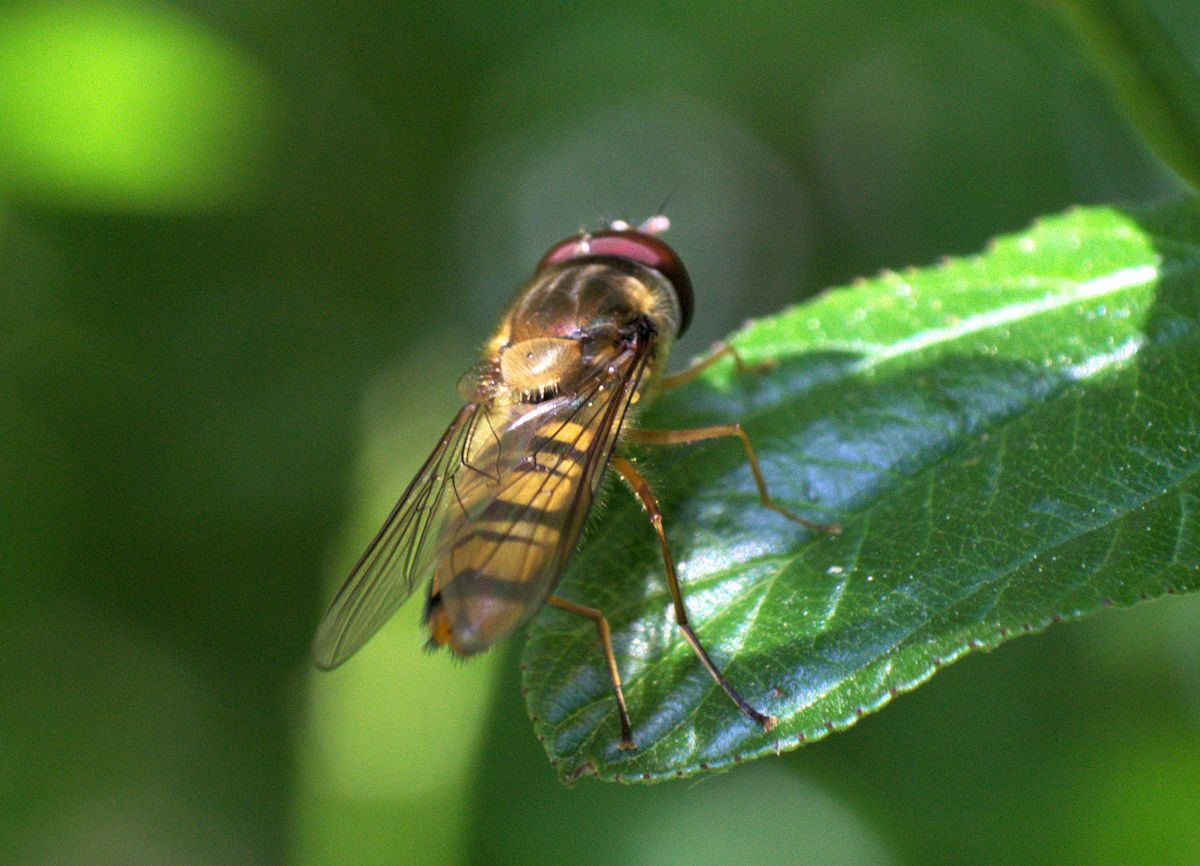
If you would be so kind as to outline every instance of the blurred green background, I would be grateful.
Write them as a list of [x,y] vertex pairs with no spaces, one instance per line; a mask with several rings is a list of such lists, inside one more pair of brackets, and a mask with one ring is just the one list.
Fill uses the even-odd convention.
[[[672,243],[688,263],[698,292],[698,318],[678,357],[686,358],[740,322],[857,275],[978,250],[990,236],[1074,203],[1150,201],[1180,190],[1122,121],[1047,5],[1033,2],[486,4],[147,2],[0,2],[0,860],[17,863],[722,863],[1200,863],[1200,603],[1178,598],[1056,629],[956,666],[843,735],[711,780],[650,788],[558,784],[523,712],[515,641],[467,666],[421,653],[417,603],[336,675],[319,675],[307,664],[307,641],[331,592],[457,406],[454,386],[517,284],[549,243],[612,214],[638,221],[667,201]],[[1151,5],[1191,58],[1200,57],[1196,0],[1160,0]]]

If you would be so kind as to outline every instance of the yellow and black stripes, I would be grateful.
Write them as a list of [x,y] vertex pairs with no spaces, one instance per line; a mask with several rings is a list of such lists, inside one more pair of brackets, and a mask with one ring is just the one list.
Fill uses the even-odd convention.
[[662,243],[637,233],[617,235],[618,247],[541,264],[513,301],[477,365],[459,383],[467,400],[338,592],[319,626],[312,650],[318,666],[329,668],[341,663],[375,633],[424,578],[432,577],[428,618],[434,641],[462,652],[478,652],[528,619],[554,587],[576,542],[630,406],[637,401],[645,372],[663,362],[684,315],[673,281],[682,267],[659,270],[654,264],[675,262]]
[[[446,643],[457,653],[470,654],[481,650],[522,624],[551,592],[574,546],[626,414],[651,355],[654,334],[644,334],[617,353],[583,392],[538,409],[544,414],[534,428],[506,442],[502,432],[500,445],[521,452],[499,460],[506,465],[499,485],[471,478],[459,486],[462,507],[444,529],[443,555],[439,556],[436,574],[437,591],[430,597],[429,622],[433,641]],[[520,429],[520,424],[509,424],[510,431]],[[490,455],[481,458],[484,462],[496,459]]]

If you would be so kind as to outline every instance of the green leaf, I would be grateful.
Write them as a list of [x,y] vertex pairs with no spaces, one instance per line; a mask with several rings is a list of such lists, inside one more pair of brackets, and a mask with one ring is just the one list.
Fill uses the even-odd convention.
[[654,535],[631,495],[615,489],[572,562],[559,593],[608,615],[639,749],[620,752],[614,701],[593,624],[557,610],[545,609],[532,625],[523,658],[528,708],[553,763],[565,780],[588,772],[607,779],[652,780],[685,775],[792,748],[848,726],[973,649],[987,649],[1049,623],[1200,586],[1200,211],[1191,199],[1143,212],[1096,207],[1046,219],[1023,234],[999,239],[983,255],[861,282],[750,325],[731,338],[748,360],[779,359],[773,373],[738,375],[723,362],[686,387],[662,396],[640,418],[644,427],[678,429],[739,419],[753,440],[775,498],[809,518],[842,522],[842,536],[814,534],[762,508],[736,441],[633,451],[660,498],[692,622],[719,667],[753,705],[781,719],[769,735],[742,716],[708,676],[676,629]]
[[1158,157],[1195,189],[1200,189],[1200,73],[1169,34],[1153,11],[1140,0],[1057,0],[1056,8],[1084,46],[1124,112]]

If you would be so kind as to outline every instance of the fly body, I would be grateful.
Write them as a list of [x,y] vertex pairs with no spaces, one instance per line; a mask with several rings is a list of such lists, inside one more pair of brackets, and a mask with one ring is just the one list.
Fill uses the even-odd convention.
[[477,366],[459,384],[466,402],[345,581],[318,628],[313,650],[319,667],[334,668],[366,642],[425,579],[429,579],[425,618],[433,647],[445,646],[458,655],[476,654],[524,625],[545,602],[595,621],[617,702],[623,749],[634,745],[608,625],[601,612],[552,595],[578,539],[605,469],[612,464],[642,500],[660,537],[676,620],[698,657],[743,713],[770,731],[775,719],[752,708],[721,675],[690,628],[654,496],[630,463],[614,453],[622,428],[635,441],[668,444],[725,436],[740,436],[765,505],[804,525],[834,531],[836,527],[811,524],[770,501],[748,439],[738,424],[687,431],[637,431],[627,428],[630,410],[646,390],[678,384],[727,353],[743,366],[733,349],[723,348],[697,367],[671,378],[659,376],[673,341],[686,329],[692,314],[692,285],[678,256],[655,234],[667,224],[657,217],[636,230],[618,223],[601,232],[574,236],[552,247],[509,307]]

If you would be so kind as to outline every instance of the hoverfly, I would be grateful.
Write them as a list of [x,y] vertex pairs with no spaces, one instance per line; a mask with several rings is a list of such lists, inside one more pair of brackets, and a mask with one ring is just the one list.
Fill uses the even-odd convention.
[[685,331],[694,311],[691,281],[678,255],[657,236],[669,226],[665,217],[653,217],[637,229],[616,221],[600,232],[579,234],[554,245],[541,259],[531,280],[519,290],[477,365],[459,383],[465,403],[352,570],[320,622],[313,646],[314,662],[324,670],[340,665],[375,633],[427,576],[430,580],[424,614],[431,648],[446,646],[459,657],[477,654],[526,623],[544,603],[594,622],[615,695],[622,749],[636,748],[608,624],[603,613],[553,594],[586,520],[605,469],[611,465],[639,499],[659,540],[676,623],[701,663],[745,716],[769,732],[778,720],[752,707],[723,676],[691,628],[654,493],[629,460],[614,452],[619,440],[658,445],[689,443],[720,437],[738,437],[749,463],[763,505],[804,526],[828,532],[841,531],[835,526],[810,523],[771,500],[750,441],[738,423],[675,431],[633,429],[626,421],[642,394],[678,387],[724,356],[731,356],[739,370],[749,369],[731,346],[723,346],[689,369],[669,377],[661,374],[673,341]]

